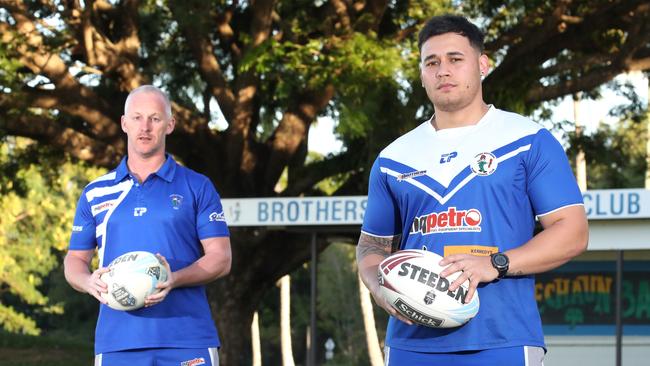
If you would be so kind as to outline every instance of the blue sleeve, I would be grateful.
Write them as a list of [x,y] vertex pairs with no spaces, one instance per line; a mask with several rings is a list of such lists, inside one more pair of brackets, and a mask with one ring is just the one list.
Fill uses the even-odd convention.
[[96,223],[91,211],[90,205],[86,198],[86,192],[85,189],[78,201],[70,237],[69,249],[74,250],[84,250],[93,249],[97,246],[96,233]]
[[566,206],[579,204],[583,204],[582,196],[564,150],[561,145],[547,129],[541,129],[533,138],[526,163],[527,175],[527,190],[535,215],[543,215]]
[[402,227],[400,217],[399,208],[394,196],[393,196],[387,181],[388,178],[386,173],[381,172],[380,165],[380,158],[378,158],[373,165],[370,173],[369,182],[367,207],[364,216],[362,231],[369,234],[379,236],[390,236],[402,233]]
[[227,225],[225,216],[219,196],[211,181],[205,176],[196,197],[197,217],[196,219],[198,236],[200,240],[212,237],[220,237],[229,236],[229,231]]

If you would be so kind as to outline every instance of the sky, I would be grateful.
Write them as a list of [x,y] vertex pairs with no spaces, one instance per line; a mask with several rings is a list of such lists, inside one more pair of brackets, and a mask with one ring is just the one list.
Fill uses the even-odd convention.
[[[626,104],[626,99],[617,95],[612,91],[608,90],[603,93],[603,98],[597,101],[591,100],[585,100],[581,101],[579,109],[579,116],[586,128],[587,133],[593,132],[601,121],[607,123],[615,123],[617,119],[608,115],[609,111],[614,107],[621,104]],[[309,150],[325,155],[329,153],[335,153],[340,152],[343,146],[341,142],[334,135],[335,122],[330,118],[321,117],[315,124],[311,126],[309,133]],[[641,100],[648,102],[648,80],[639,72],[619,75],[616,80],[622,83],[628,80],[632,82]],[[565,120],[574,121],[572,96],[567,96],[559,105],[553,109],[553,121],[559,121]]]

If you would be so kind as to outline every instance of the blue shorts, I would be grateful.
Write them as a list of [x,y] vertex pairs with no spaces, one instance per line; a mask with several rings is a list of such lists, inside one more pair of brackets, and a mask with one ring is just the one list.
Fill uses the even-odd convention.
[[448,353],[428,353],[409,351],[393,348],[385,347],[386,366],[433,366],[440,365],[447,366],[451,365],[458,366],[543,366],[544,349],[540,347],[521,346],[513,347],[491,349],[476,351],[468,351]]
[[130,366],[134,365],[143,366],[219,366],[218,352],[217,348],[188,349],[178,348],[150,348],[148,349],[140,349],[103,353],[95,356],[95,366]]

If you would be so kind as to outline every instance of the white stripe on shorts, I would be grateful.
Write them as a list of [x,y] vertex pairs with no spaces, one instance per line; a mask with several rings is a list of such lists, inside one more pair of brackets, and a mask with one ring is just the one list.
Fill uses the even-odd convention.
[[208,351],[209,353],[212,366],[219,366],[219,359],[218,348],[208,348]]
[[389,364],[390,347],[389,346],[385,346],[384,349],[384,357],[385,363],[384,361],[384,366],[388,366]]
[[95,354],[94,366],[102,366],[102,354],[97,354],[96,356]]
[[543,347],[529,346],[524,346],[524,354],[525,366],[544,366],[543,361],[545,353]]

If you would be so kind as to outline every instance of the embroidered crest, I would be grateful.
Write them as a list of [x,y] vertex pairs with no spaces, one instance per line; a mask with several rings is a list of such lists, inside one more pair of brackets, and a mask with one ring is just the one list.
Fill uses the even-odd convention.
[[484,152],[476,155],[474,160],[471,165],[471,168],[474,173],[480,176],[484,176],[491,175],[497,168],[498,163],[496,158],[493,154],[488,152]]
[[178,210],[182,204],[183,200],[183,196],[182,196],[178,194],[171,194],[170,196],[171,202],[173,209]]

